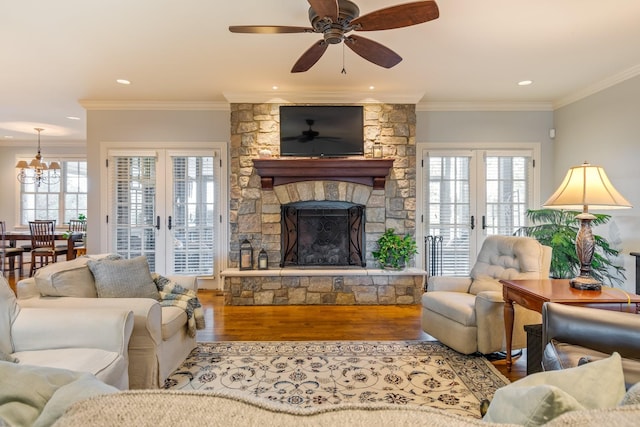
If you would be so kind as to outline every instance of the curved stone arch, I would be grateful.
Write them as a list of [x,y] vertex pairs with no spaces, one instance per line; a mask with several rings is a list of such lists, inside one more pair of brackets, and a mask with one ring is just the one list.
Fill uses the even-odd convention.
[[322,201],[324,200],[349,202],[366,206],[372,193],[372,187],[365,185],[346,182],[328,181],[304,181],[288,184],[275,186],[273,189],[275,195],[281,205],[303,201]]

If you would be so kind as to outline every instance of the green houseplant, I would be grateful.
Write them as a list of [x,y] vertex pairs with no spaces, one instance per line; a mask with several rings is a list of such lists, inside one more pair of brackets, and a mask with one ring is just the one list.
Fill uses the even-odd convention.
[[[553,249],[551,262],[550,275],[555,278],[572,278],[578,275],[580,271],[580,262],[576,252],[575,241],[580,225],[579,221],[575,217],[580,212],[549,209],[527,210],[527,216],[532,225],[522,227],[514,234],[533,237],[544,245],[549,246]],[[604,284],[611,285],[620,285],[625,282],[624,267],[616,264],[614,259],[618,256],[619,251],[611,247],[606,239],[594,233],[595,249],[592,264],[592,276]],[[597,218],[592,221],[593,226],[605,224],[610,220],[610,216],[605,214],[593,214]]]
[[378,249],[372,252],[373,257],[377,260],[381,268],[400,269],[404,268],[407,262],[413,255],[417,253],[417,247],[415,239],[408,234],[401,236],[395,233],[394,228],[388,228],[377,241]]

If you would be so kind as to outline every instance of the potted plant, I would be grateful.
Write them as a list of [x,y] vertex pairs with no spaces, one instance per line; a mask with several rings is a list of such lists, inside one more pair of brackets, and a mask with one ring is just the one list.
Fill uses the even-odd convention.
[[[550,209],[541,209],[537,210],[527,210],[527,216],[533,225],[522,227],[514,234],[533,237],[543,245],[550,246],[553,250],[550,271],[550,275],[554,278],[574,278],[580,273],[580,262],[576,252],[575,241],[580,225],[576,217],[579,212]],[[623,285],[625,277],[624,267],[616,264],[614,259],[618,256],[619,251],[611,247],[606,239],[594,233],[595,248],[592,263],[592,276],[605,284],[614,285]],[[605,214],[593,214],[596,218],[591,223],[595,226],[605,224],[610,220],[610,216]]]
[[382,268],[395,269],[397,270],[405,268],[407,262],[413,255],[417,253],[417,247],[415,239],[408,234],[401,236],[395,233],[394,228],[388,228],[377,241],[378,250],[372,251],[372,255],[379,263]]

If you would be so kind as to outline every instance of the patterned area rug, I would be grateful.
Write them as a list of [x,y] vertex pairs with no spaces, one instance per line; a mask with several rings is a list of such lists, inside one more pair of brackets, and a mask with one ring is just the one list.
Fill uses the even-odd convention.
[[294,406],[298,408],[317,408],[329,405],[351,403],[413,405],[440,408],[459,414],[480,418],[479,404],[482,399],[491,399],[496,389],[509,383],[485,358],[462,355],[437,342],[411,341],[348,342],[323,342],[224,342],[200,343],[181,367],[166,380],[164,388],[178,390],[209,390],[246,396]]

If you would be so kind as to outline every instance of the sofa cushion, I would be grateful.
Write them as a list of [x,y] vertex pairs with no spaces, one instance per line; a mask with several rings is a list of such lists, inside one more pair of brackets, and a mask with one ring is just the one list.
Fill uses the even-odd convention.
[[34,276],[36,286],[41,295],[46,296],[81,297],[82,298],[96,298],[97,294],[93,276],[87,265],[89,258],[80,257],[70,261],[53,263],[37,270]]
[[112,260],[108,259],[96,260],[88,260],[88,266],[95,279],[95,285],[98,297],[103,298],[151,298],[156,300],[160,300],[160,295],[151,275],[147,259],[144,255],[130,259]]
[[0,274],[0,351],[9,354],[13,353],[13,345],[11,339],[11,327],[17,316],[20,310],[17,300],[14,293],[4,276]]
[[616,407],[625,393],[621,359],[619,353],[615,353],[608,358],[576,367],[558,371],[542,372],[533,374],[497,390],[484,418],[485,421],[529,425],[542,425],[562,413],[579,409],[595,409]]

